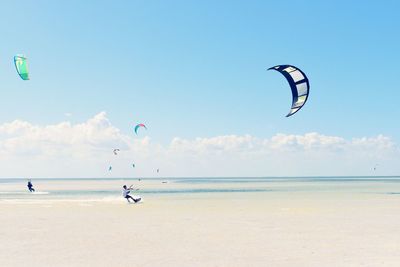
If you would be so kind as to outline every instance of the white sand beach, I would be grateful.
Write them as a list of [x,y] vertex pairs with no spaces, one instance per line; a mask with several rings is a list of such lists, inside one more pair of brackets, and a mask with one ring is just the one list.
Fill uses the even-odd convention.
[[[400,262],[400,195],[379,193],[354,193],[350,190],[327,191],[310,192],[277,192],[220,193],[157,195],[148,196],[142,204],[129,204],[118,198],[112,201],[66,200],[0,201],[0,266],[175,266],[364,266],[399,266]],[[392,186],[384,184],[376,187],[378,191]],[[177,184],[169,186],[185,186]]]

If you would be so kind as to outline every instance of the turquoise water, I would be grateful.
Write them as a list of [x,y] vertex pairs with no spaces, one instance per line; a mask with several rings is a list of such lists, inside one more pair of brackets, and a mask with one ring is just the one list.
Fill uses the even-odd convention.
[[226,194],[236,195],[245,193],[249,194],[265,194],[284,193],[288,194],[302,192],[335,192],[373,194],[384,194],[393,195],[400,194],[400,176],[382,177],[277,177],[231,178],[227,177],[217,178],[145,178],[140,181],[136,178],[93,178],[33,179],[32,181],[37,192],[33,194],[28,191],[26,185],[27,179],[0,179],[0,200],[49,199],[90,199],[121,198],[122,184],[133,184],[141,189],[138,191],[132,191],[132,195],[136,195],[156,197],[175,196],[192,196],[205,194],[209,195]]

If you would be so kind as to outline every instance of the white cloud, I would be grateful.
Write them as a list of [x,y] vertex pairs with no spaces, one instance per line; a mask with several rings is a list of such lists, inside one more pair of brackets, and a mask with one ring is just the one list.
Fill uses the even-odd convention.
[[339,137],[322,135],[314,132],[312,133],[308,133],[304,135],[294,135],[278,134],[272,137],[270,142],[270,146],[275,149],[294,150],[318,150],[322,149],[327,150],[342,150],[348,144],[345,139]]
[[128,147],[128,141],[126,137],[120,133],[119,129],[113,127],[107,118],[105,112],[101,112],[84,123],[74,125],[69,122],[62,122],[54,125],[42,126],[33,125],[27,122],[17,120],[13,122],[0,125],[0,136],[4,136],[0,141],[0,158],[9,157],[15,155],[23,156],[26,152],[30,157],[34,156],[66,154],[72,156],[80,157],[84,154],[100,150],[106,150],[113,146]]
[[[0,160],[3,164],[0,177],[28,176],[33,177],[101,177],[110,175],[121,176],[143,175],[154,176],[156,168],[161,168],[163,176],[248,176],[299,175],[374,175],[372,168],[377,163],[387,171],[378,174],[396,174],[400,171],[396,161],[400,153],[395,143],[388,136],[362,137],[349,140],[341,137],[324,135],[313,132],[302,135],[284,134],[280,133],[268,138],[259,138],[248,135],[239,136],[231,135],[203,138],[187,139],[176,137],[167,145],[160,144],[147,137],[139,139],[123,133],[108,120],[104,111],[83,123],[75,124],[64,122],[46,126],[34,125],[28,122],[18,120],[0,125]],[[121,153],[117,156],[113,155],[112,148],[121,148]],[[106,171],[109,165],[114,166],[112,175]],[[133,161],[137,166],[136,170],[132,170]]]

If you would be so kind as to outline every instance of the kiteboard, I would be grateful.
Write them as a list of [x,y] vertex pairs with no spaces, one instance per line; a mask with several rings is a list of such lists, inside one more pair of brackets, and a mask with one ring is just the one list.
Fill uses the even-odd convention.
[[131,196],[135,199],[139,199],[140,200],[136,202],[132,201],[128,203],[130,204],[139,204],[144,202],[142,201],[144,201],[142,197],[138,196]]
[[40,191],[36,191],[34,192],[28,192],[29,194],[42,195],[49,194],[49,192]]

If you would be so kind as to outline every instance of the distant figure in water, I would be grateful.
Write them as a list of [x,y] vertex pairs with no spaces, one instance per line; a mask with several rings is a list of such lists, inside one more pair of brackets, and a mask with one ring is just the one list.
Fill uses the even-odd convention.
[[33,183],[32,185],[31,180],[28,180],[28,182],[27,186],[30,192],[35,192],[35,189],[33,187]]
[[[135,203],[141,200],[141,198],[134,199],[133,197],[129,195],[131,189],[132,190],[133,190],[133,186],[131,185],[128,189],[126,185],[124,185],[123,188],[123,197],[126,198],[129,203],[130,203],[130,199],[132,199]],[[138,190],[137,188],[136,190]]]

